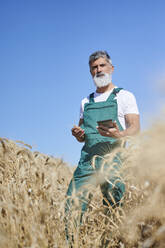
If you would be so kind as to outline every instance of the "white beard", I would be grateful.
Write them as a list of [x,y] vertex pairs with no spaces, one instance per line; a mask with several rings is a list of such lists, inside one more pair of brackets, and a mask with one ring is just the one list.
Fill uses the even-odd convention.
[[99,75],[103,75],[104,76],[99,76],[96,74],[93,78],[93,80],[96,86],[97,87],[99,88],[104,87],[111,83],[112,81],[112,74],[106,73],[102,73]]

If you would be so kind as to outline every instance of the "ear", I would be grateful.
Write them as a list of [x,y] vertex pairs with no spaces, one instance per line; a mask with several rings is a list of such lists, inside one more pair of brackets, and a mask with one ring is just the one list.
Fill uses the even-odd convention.
[[92,73],[92,72],[90,67],[90,73],[93,78],[94,76]]
[[114,71],[114,66],[112,64],[112,74]]

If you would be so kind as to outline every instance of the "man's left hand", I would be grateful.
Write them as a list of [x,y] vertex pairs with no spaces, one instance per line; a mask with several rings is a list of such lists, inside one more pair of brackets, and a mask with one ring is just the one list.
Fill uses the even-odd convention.
[[104,126],[105,125],[100,125],[97,127],[98,131],[102,136],[116,138],[120,138],[122,137],[122,133],[119,129],[116,122],[114,122],[113,125],[114,126],[109,128]]

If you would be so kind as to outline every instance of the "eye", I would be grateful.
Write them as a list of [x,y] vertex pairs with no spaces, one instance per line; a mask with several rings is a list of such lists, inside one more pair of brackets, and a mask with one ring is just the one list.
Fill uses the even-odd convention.
[[97,69],[97,66],[92,66],[91,70],[92,69],[93,70]]
[[107,64],[100,64],[101,67],[103,67]]

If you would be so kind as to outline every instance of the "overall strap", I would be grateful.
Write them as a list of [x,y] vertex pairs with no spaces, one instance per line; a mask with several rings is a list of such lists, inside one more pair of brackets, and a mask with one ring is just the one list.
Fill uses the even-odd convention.
[[[114,88],[112,92],[108,98],[107,101],[110,101],[114,99],[115,96],[116,98],[116,95],[119,91],[123,89],[124,88]],[[94,102],[94,92],[90,94],[89,97],[89,102]]]
[[112,100],[116,97],[117,93],[121,92],[119,91],[123,89],[124,88],[114,88],[112,92],[108,98],[107,101],[111,101]]
[[89,96],[89,100],[90,104],[92,102],[94,102],[94,92],[90,94]]

